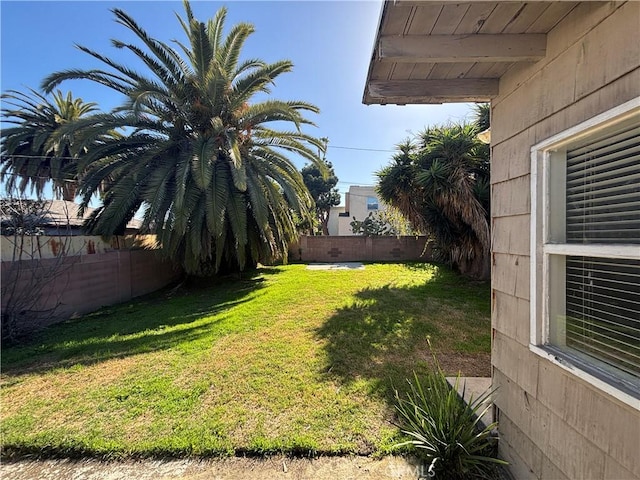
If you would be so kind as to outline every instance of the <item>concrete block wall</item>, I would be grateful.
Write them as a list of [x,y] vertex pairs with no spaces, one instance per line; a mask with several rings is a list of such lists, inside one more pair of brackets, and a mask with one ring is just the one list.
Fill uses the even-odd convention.
[[388,236],[373,237],[355,236],[302,236],[297,244],[291,246],[289,250],[289,261],[316,262],[374,261],[430,261],[432,257],[429,249],[425,249],[427,238],[423,236],[415,237],[406,236],[402,237]]
[[581,2],[547,35],[547,56],[539,62],[512,68],[501,78],[498,97],[492,102],[492,319],[493,336],[492,353],[493,382],[498,388],[496,404],[501,436],[500,453],[512,463],[512,472],[517,479],[604,479],[619,480],[640,478],[640,403],[634,408],[530,351],[530,223],[531,219],[530,150],[533,145],[640,95],[640,2]]
[[[30,269],[59,272],[54,278],[48,278],[36,306],[38,310],[45,311],[55,308],[52,315],[42,315],[38,322],[28,325],[28,329],[34,329],[69,318],[94,311],[102,307],[126,301],[134,297],[150,293],[165,286],[179,277],[181,271],[172,264],[162,259],[157,251],[149,250],[112,250],[106,252],[65,257],[61,267],[53,267],[62,260],[53,258],[46,258],[39,260],[27,260],[22,262],[26,272],[16,286],[18,290],[30,289]],[[11,271],[15,266],[13,262],[3,261],[1,273],[4,286],[15,278]],[[6,306],[7,296],[2,297],[2,307]]]

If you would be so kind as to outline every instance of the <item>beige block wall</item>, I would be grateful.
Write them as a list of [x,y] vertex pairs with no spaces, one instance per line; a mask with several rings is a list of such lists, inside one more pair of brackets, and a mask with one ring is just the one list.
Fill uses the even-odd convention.
[[396,237],[392,236],[366,237],[362,236],[301,236],[299,242],[289,247],[289,261],[318,262],[374,261],[432,261],[431,249],[425,250],[427,237],[421,236],[417,237],[409,236]]
[[530,178],[530,149],[534,144],[640,95],[640,2],[582,2],[548,34],[547,56],[542,61],[512,69],[500,81],[500,95],[492,103],[492,308],[494,384],[499,387],[496,403],[500,423],[502,454],[512,462],[512,470],[517,479],[640,479],[640,412],[534,354],[528,348],[530,332],[529,296],[530,252],[529,242],[531,205]]
[[[179,277],[181,271],[171,263],[161,258],[158,251],[122,249],[90,254],[75,255],[64,258],[64,264],[59,266],[60,259],[50,258],[22,261],[22,267],[17,267],[17,262],[2,261],[0,275],[2,279],[3,295],[1,299],[1,308],[5,308],[9,298],[7,287],[15,286],[18,292],[33,290],[33,278],[40,278],[43,285],[36,303],[28,306],[44,312],[50,311],[50,314],[29,318],[29,323],[19,326],[23,331],[28,332],[50,324],[93,311],[105,306],[126,301],[134,297],[150,293],[165,286]],[[36,277],[32,277],[30,269],[36,270]]]

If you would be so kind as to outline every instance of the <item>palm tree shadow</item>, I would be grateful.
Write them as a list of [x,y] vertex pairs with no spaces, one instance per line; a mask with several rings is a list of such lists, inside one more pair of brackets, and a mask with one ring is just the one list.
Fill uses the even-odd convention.
[[252,294],[264,287],[262,273],[273,273],[262,269],[244,275],[241,280],[219,279],[186,286],[177,291],[166,289],[123,304],[105,308],[90,314],[54,325],[32,337],[28,343],[4,348],[1,361],[3,375],[16,375],[26,372],[39,372],[75,365],[90,365],[114,358],[119,358],[173,348],[182,343],[195,341],[225,328],[224,312],[250,300]]

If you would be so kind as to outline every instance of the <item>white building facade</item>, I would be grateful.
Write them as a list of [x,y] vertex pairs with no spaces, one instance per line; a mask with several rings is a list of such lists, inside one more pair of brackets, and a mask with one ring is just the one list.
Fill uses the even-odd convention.
[[379,199],[374,186],[350,186],[349,191],[345,193],[345,206],[331,207],[328,226],[330,235],[353,235],[351,224],[354,218],[359,221],[363,221],[371,212],[375,215],[385,210],[388,206]]

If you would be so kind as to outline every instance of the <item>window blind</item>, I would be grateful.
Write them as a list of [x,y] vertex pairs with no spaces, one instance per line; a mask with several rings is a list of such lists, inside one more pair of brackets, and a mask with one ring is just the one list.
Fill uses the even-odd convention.
[[640,244],[640,127],[636,120],[635,125],[629,125],[603,136],[591,139],[586,143],[567,151],[566,170],[566,243],[609,243]]
[[[571,244],[640,244],[640,121],[636,118],[617,128],[589,138],[567,149],[566,162],[566,243]],[[640,379],[640,260],[571,256],[566,257],[566,345],[635,377]]]
[[566,345],[634,376],[640,378],[640,261],[587,257],[568,256],[566,262]]

